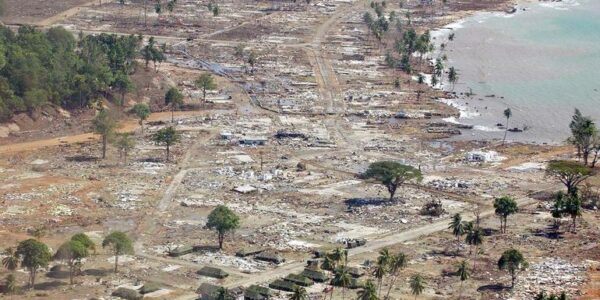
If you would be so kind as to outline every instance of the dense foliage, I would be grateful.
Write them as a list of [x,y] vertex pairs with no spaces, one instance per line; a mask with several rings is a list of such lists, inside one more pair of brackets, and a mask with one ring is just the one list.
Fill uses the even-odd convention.
[[0,120],[4,120],[19,112],[32,111],[48,102],[68,108],[84,107],[92,103],[101,96],[105,95],[121,81],[132,73],[135,67],[135,59],[139,54],[142,41],[142,36],[121,36],[105,34],[93,36],[79,36],[79,43],[72,34],[63,28],[59,27],[52,28],[44,32],[29,26],[22,26],[16,33],[6,27],[0,27]]

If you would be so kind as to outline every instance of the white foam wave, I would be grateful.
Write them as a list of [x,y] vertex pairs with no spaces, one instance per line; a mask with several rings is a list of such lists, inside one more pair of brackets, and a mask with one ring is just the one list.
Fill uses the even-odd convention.
[[539,4],[541,7],[550,8],[558,10],[569,10],[570,7],[575,7],[580,5],[580,3],[576,0],[563,0],[561,1],[548,1],[540,2]]
[[499,128],[490,127],[481,125],[476,125],[472,128],[475,130],[483,131],[488,132],[500,132],[505,131]]

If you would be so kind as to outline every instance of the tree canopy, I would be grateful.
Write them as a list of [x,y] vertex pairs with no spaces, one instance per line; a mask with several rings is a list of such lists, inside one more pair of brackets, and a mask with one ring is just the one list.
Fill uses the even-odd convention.
[[507,219],[509,215],[516,213],[518,209],[516,201],[512,198],[508,196],[504,196],[499,198],[496,198],[494,202],[495,214],[499,216],[501,221],[501,232],[506,234],[507,223]]
[[120,255],[129,254],[133,254],[134,252],[133,243],[129,237],[123,232],[115,231],[106,236],[102,243],[103,248],[109,247],[115,256],[115,265],[114,269],[115,273],[118,272],[118,259]]
[[589,177],[593,175],[593,170],[586,166],[574,161],[562,160],[555,160],[549,162],[546,168],[546,174],[556,178],[565,185],[567,189],[567,193],[572,195],[576,194],[577,190],[577,186],[582,182]]
[[224,205],[219,205],[209,214],[208,219],[206,226],[210,229],[216,230],[218,235],[219,248],[222,249],[224,240],[225,234],[236,229],[240,227],[240,220],[238,216],[232,211]]
[[417,169],[411,166],[405,165],[392,161],[382,161],[373,163],[369,166],[365,173],[362,174],[362,177],[368,179],[373,179],[379,182],[385,186],[390,194],[389,200],[392,201],[398,187],[408,181],[420,181],[422,178],[422,173]]
[[39,268],[45,268],[52,259],[52,255],[47,245],[35,239],[29,239],[23,241],[19,243],[16,252],[20,258],[22,266],[27,268],[29,272],[29,283],[31,288],[34,288],[36,273]]
[[166,149],[166,161],[169,161],[170,157],[170,146],[171,146],[180,140],[180,136],[177,132],[174,127],[170,126],[169,127],[163,128],[158,131],[152,136],[152,140],[157,144],[165,145]]
[[500,258],[498,262],[498,268],[501,270],[506,270],[510,273],[511,277],[511,288],[514,287],[515,282],[519,271],[525,270],[528,266],[528,262],[525,259],[521,252],[515,249],[509,249],[504,252]]

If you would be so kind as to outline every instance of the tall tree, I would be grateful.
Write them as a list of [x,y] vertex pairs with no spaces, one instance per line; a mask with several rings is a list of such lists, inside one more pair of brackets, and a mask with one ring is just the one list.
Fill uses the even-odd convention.
[[590,168],[574,161],[560,160],[553,160],[548,163],[546,169],[546,174],[556,178],[566,186],[568,194],[573,195],[577,194],[577,188],[579,184],[588,178],[593,175],[593,170]]
[[143,122],[150,116],[151,112],[150,107],[145,103],[138,103],[133,106],[131,110],[136,116],[139,120],[139,124],[141,128],[141,131],[143,134],[144,130]]
[[7,270],[12,271],[10,272],[15,271],[18,267],[20,262],[20,258],[15,248],[13,247],[7,247],[4,254],[5,255],[2,259],[2,264]]
[[207,224],[206,223],[207,228],[216,230],[218,237],[219,249],[223,249],[223,244],[226,233],[232,232],[240,226],[240,220],[238,216],[232,211],[224,205],[219,205],[209,214]]
[[571,136],[568,140],[577,148],[578,156],[583,158],[584,165],[588,165],[589,156],[595,145],[597,140],[598,130],[595,124],[590,117],[583,116],[579,109],[575,109],[575,112],[572,118],[572,120],[569,126],[571,131]]
[[93,120],[94,132],[101,135],[102,143],[102,159],[106,159],[106,153],[107,145],[109,138],[113,135],[116,128],[117,128],[118,124],[114,115],[105,109],[101,109]]
[[511,288],[513,288],[519,272],[524,270],[528,267],[528,263],[525,259],[521,252],[515,249],[509,249],[504,252],[500,258],[498,262],[498,268],[501,270],[506,270],[510,273],[511,277]]
[[309,300],[310,298],[305,288],[297,285],[295,285],[293,289],[292,294],[287,298],[290,300]]
[[121,95],[120,104],[121,106],[125,105],[125,95],[129,92],[133,90],[134,86],[128,75],[124,74],[123,72],[119,72],[115,77],[113,84],[113,88]]
[[456,253],[457,255],[460,251],[460,239],[462,235],[464,235],[465,231],[464,224],[463,224],[461,215],[457,212],[453,217],[451,222],[449,224],[448,228],[452,230],[453,235],[457,238],[457,243],[456,241],[457,246]]
[[133,254],[134,252],[133,243],[129,237],[123,232],[118,231],[114,231],[104,238],[102,245],[103,248],[110,248],[111,251],[115,258],[114,272],[117,273],[118,271],[118,262],[119,256],[129,254]]
[[130,133],[118,133],[115,138],[114,141],[114,145],[117,149],[119,153],[119,157],[123,160],[126,165],[129,152],[135,147],[135,138],[134,140]]
[[448,73],[448,80],[452,85],[452,90],[454,90],[455,86],[458,81],[458,74],[455,68],[454,67],[450,67]]
[[506,108],[503,113],[506,119],[505,130],[504,136],[503,138],[503,142],[502,142],[504,145],[506,138],[509,127],[509,120],[512,116],[512,112],[510,108]]
[[553,213],[553,217],[559,218],[565,215],[571,217],[572,221],[572,228],[573,232],[576,232],[576,223],[577,217],[581,216],[582,212],[581,203],[580,197],[576,194],[566,194],[562,192],[558,192],[555,198],[555,203]]
[[484,234],[482,229],[478,226],[472,225],[466,227],[470,228],[468,229],[466,235],[465,242],[471,246],[469,247],[475,246],[475,256],[473,260],[473,268],[475,268],[476,261],[478,252],[479,252],[479,247],[483,242],[483,238]]
[[171,106],[172,118],[172,124],[174,121],[174,112],[176,108],[183,104],[183,94],[175,87],[174,87],[169,88],[169,89],[165,95],[165,104],[169,105]]
[[16,253],[19,255],[22,267],[26,267],[29,272],[29,285],[32,290],[35,284],[35,280],[36,274],[39,268],[43,268],[47,267],[52,258],[52,255],[47,245],[35,239],[28,239],[19,243]]
[[388,290],[384,299],[389,299],[391,291],[399,275],[400,270],[404,269],[407,266],[408,260],[405,254],[403,253],[397,253],[396,255],[392,256],[392,257],[389,263],[389,274],[392,276],[391,281],[389,285]]
[[332,284],[336,286],[338,286],[342,288],[342,299],[345,299],[345,295],[346,289],[350,287],[352,281],[352,277],[348,268],[346,265],[342,265],[337,268],[336,269],[334,273],[334,277],[332,280]]
[[501,232],[506,234],[507,224],[507,219],[509,215],[514,214],[518,211],[517,203],[514,199],[508,196],[504,196],[499,198],[496,198],[494,202],[495,214],[499,216],[501,221]]
[[69,274],[70,284],[73,284],[73,276],[76,263],[80,261],[89,255],[88,248],[80,242],[75,240],[69,240],[61,245],[54,256],[54,259],[65,261],[69,267]]
[[458,266],[457,272],[456,273],[460,280],[460,285],[459,292],[460,290],[459,299],[461,299],[462,298],[463,282],[467,280],[470,276],[470,273],[468,269],[468,265],[466,260],[463,260]]
[[411,166],[405,165],[392,161],[383,161],[372,163],[365,172],[361,176],[366,179],[373,179],[385,185],[390,195],[389,201],[392,201],[397,190],[403,183],[410,181],[420,181],[422,178],[422,173],[417,169]]
[[217,88],[216,84],[212,75],[208,73],[203,73],[205,74],[200,75],[196,81],[195,82],[196,86],[202,90],[203,96],[203,103],[207,102],[206,101],[206,94],[207,90],[213,90]]
[[152,136],[152,140],[157,144],[161,145],[165,145],[166,149],[166,161],[169,162],[170,160],[170,147],[175,143],[179,142],[180,138],[180,134],[176,131],[174,127],[170,126],[169,127],[163,128],[159,130]]
[[365,284],[363,288],[357,292],[358,297],[357,300],[379,300],[379,298],[377,295],[377,290],[375,285],[372,280],[368,279]]
[[426,282],[424,278],[419,274],[416,274],[411,276],[410,281],[410,286],[412,294],[415,295],[416,300],[418,295],[422,294],[426,286]]

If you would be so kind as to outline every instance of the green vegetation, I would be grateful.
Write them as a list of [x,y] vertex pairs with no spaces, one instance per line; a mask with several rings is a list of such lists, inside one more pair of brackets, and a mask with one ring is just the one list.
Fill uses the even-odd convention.
[[118,126],[117,119],[114,114],[105,109],[101,109],[97,114],[93,121],[94,132],[101,135],[102,145],[102,159],[105,159],[106,157],[107,144],[109,140],[114,134],[115,130]]
[[505,130],[504,136],[503,138],[503,142],[502,142],[504,145],[506,138],[509,127],[509,120],[512,116],[512,112],[510,108],[506,108],[503,113],[506,119]]
[[498,268],[501,270],[506,270],[510,273],[511,277],[511,288],[514,288],[514,285],[517,278],[518,272],[525,270],[528,266],[528,264],[521,252],[515,249],[505,250],[498,262]]
[[16,253],[19,257],[21,266],[26,268],[29,272],[29,285],[32,290],[34,286],[36,274],[38,269],[47,267],[49,263],[52,259],[52,255],[47,245],[35,239],[28,239],[28,240],[21,241],[17,247]]
[[143,122],[150,116],[151,112],[150,108],[147,104],[143,103],[138,103],[133,106],[131,110],[136,116],[139,120],[139,124],[141,128],[141,131],[143,134],[144,130],[144,124]]
[[121,159],[123,159],[124,163],[127,163],[127,158],[129,153],[135,146],[135,140],[131,135],[130,133],[118,133],[115,138],[113,142],[119,153],[120,160]]
[[461,236],[465,233],[465,227],[460,214],[456,213],[453,217],[451,222],[449,224],[448,228],[452,230],[453,235],[457,238],[457,245],[456,254],[458,254],[460,250],[460,240]]
[[[575,146],[578,154],[578,157],[583,158],[583,162],[584,166],[588,166],[588,164],[593,168],[597,161],[600,150],[600,139],[598,135],[598,130],[595,124],[590,117],[584,116],[582,114],[578,109],[576,109],[569,126],[571,131],[571,137],[567,140]],[[592,153],[594,154],[591,164],[588,159]]]
[[171,107],[172,116],[172,120],[170,121],[174,122],[174,112],[176,108],[183,104],[183,94],[175,87],[174,87],[169,88],[169,89],[165,95],[165,104],[170,105]]
[[467,280],[470,276],[470,272],[468,269],[467,261],[463,260],[458,266],[457,269],[456,274],[459,278],[461,282],[459,290],[460,292],[459,299],[461,299],[462,298],[463,282]]
[[586,166],[574,161],[560,160],[555,160],[548,163],[546,169],[546,174],[549,176],[554,177],[564,184],[567,189],[567,193],[571,195],[577,195],[577,188],[579,184],[588,178],[593,175],[593,170]]
[[516,201],[512,198],[508,196],[504,196],[499,198],[496,198],[494,202],[495,214],[500,217],[501,225],[500,229],[501,233],[506,233],[507,225],[507,219],[509,215],[516,213],[518,209]]
[[159,130],[152,136],[152,140],[157,144],[161,145],[165,145],[166,149],[166,161],[169,162],[170,160],[170,147],[175,143],[179,142],[180,138],[180,134],[176,131],[174,127],[170,126],[169,127],[163,128]]
[[304,287],[299,286],[295,285],[297,286],[294,286],[292,294],[287,298],[290,300],[308,300],[310,299],[306,290]]
[[120,255],[133,254],[134,252],[133,244],[131,240],[125,233],[119,231],[115,231],[106,236],[102,243],[102,247],[105,248],[107,247],[110,248],[115,257],[115,261],[114,272],[117,273],[118,271],[118,259]]
[[566,194],[562,192],[558,192],[555,198],[555,203],[552,212],[553,218],[560,218],[564,216],[569,216],[572,220],[572,229],[575,233],[576,229],[576,223],[577,217],[581,216],[582,212],[581,203],[580,197],[576,194]]
[[59,260],[65,261],[69,267],[69,274],[70,284],[73,284],[73,277],[74,269],[77,263],[80,263],[81,260],[89,255],[88,248],[78,240],[69,240],[61,245],[54,256],[54,259]]
[[206,94],[207,90],[212,90],[216,89],[217,86],[211,74],[205,73],[201,75],[200,75],[198,79],[195,82],[196,86],[202,90],[203,96],[203,103],[207,102],[206,101]]
[[426,286],[426,282],[424,278],[419,274],[415,274],[410,277],[410,286],[412,294],[415,295],[415,299],[416,299],[418,295],[422,294]]
[[410,181],[420,181],[422,178],[422,173],[417,169],[411,166],[405,165],[392,161],[382,161],[373,163],[369,166],[366,172],[361,176],[366,179],[373,179],[385,185],[390,195],[389,201],[392,201],[397,190],[403,183]]
[[228,232],[231,232],[240,227],[240,220],[238,216],[232,211],[224,205],[219,205],[209,214],[208,219],[206,226],[210,229],[216,230],[218,237],[219,249],[223,249],[223,244],[225,236]]

